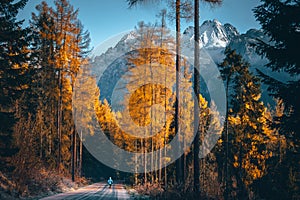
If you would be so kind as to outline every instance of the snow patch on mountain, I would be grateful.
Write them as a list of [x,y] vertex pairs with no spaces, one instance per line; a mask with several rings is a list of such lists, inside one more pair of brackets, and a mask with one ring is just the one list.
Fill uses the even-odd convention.
[[[226,46],[236,37],[240,36],[240,35],[236,28],[229,24],[222,25],[217,19],[205,21],[200,27],[200,40],[199,44],[200,48],[205,48],[211,55],[214,60],[218,62],[224,58],[223,53]],[[121,56],[131,51],[136,48],[136,39],[137,37],[136,32],[133,31],[127,34],[113,47],[108,48],[106,52],[99,55],[93,55],[92,69],[92,73],[96,76],[98,80],[101,75],[108,66],[115,60]],[[182,35],[182,54],[184,55],[193,56],[194,40],[194,27],[190,26],[191,27],[186,28]]]
[[[199,46],[202,50],[205,50],[216,64],[221,63],[225,57],[224,52],[226,47],[230,47],[231,49],[235,49],[238,53],[242,55],[244,59],[250,63],[250,70],[254,73],[256,73],[256,69],[258,69],[269,75],[274,77],[279,80],[283,81],[290,80],[288,74],[282,73],[275,73],[264,67],[268,60],[258,55],[255,51],[253,44],[257,43],[258,39],[267,42],[270,40],[261,30],[251,29],[245,33],[241,34],[238,31],[234,26],[228,23],[223,25],[217,20],[207,20],[200,27],[200,37]],[[137,33],[133,31],[124,36],[115,46],[110,48],[104,53],[100,55],[96,55],[93,59],[92,66],[92,72],[96,77],[98,81],[103,74],[100,86],[101,95],[107,93],[107,87],[112,87],[115,85],[111,82],[118,80],[120,76],[127,68],[125,55],[137,48]],[[185,29],[181,36],[181,49],[182,55],[193,59],[194,55],[194,27],[190,26]],[[263,85],[263,96],[266,96],[266,87]]]
[[[200,39],[199,44],[200,48],[204,48],[210,55],[215,62],[219,63],[223,60],[224,56],[224,50],[233,39],[240,36],[240,34],[235,27],[227,23],[223,26],[218,20],[214,19],[215,20],[209,20],[204,22],[200,27]],[[194,44],[194,27],[190,26],[183,32],[182,39],[182,51],[183,55],[189,55],[193,54]]]

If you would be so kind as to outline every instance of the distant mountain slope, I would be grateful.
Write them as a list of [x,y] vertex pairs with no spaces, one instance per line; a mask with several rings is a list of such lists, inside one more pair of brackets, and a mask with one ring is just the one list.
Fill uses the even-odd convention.
[[[244,34],[240,34],[235,27],[227,23],[223,25],[217,20],[207,20],[200,27],[200,48],[205,49],[215,63],[221,63],[224,58],[224,51],[227,46],[235,50],[244,57],[243,58],[251,64],[250,70],[255,73],[257,68],[274,77],[282,81],[285,81],[289,80],[289,76],[284,73],[275,73],[263,67],[267,62],[267,60],[256,54],[252,45],[251,44],[256,42],[256,38],[264,41],[268,41],[268,39],[261,30],[251,29]],[[92,72],[97,78],[102,98],[111,99],[111,92],[116,85],[116,83],[127,69],[127,62],[125,58],[127,54],[133,50],[136,46],[136,32],[131,32],[125,35],[113,48],[109,48],[105,53],[94,57],[92,64],[93,68]],[[187,27],[182,35],[182,55],[193,58],[194,54],[193,50],[194,46],[194,27]],[[262,86],[263,92],[263,99],[267,102],[271,102],[271,98],[267,94],[265,85]]]

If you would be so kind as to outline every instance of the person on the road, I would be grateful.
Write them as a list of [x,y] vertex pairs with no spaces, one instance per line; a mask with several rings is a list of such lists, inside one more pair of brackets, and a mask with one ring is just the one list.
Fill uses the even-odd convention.
[[111,177],[109,177],[108,181],[107,181],[109,185],[109,188],[111,188],[111,186],[113,183],[113,181]]

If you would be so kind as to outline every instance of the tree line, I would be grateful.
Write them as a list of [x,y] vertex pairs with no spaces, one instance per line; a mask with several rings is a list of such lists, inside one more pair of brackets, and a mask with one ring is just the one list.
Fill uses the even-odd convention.
[[54,7],[50,7],[45,1],[36,6],[36,13],[33,13],[28,27],[22,28],[23,21],[17,21],[18,11],[26,6],[27,0],[15,1],[1,1],[1,125],[1,159],[3,170],[8,166],[12,167],[12,171],[18,190],[24,192],[28,191],[28,182],[36,177],[42,169],[54,170],[62,174],[72,174],[72,179],[81,173],[82,159],[82,147],[78,138],[72,118],[72,99],[75,81],[80,69],[87,65],[90,41],[89,32],[85,30],[78,17],[78,10],[74,10],[73,6],[66,0],[60,0],[54,1]]

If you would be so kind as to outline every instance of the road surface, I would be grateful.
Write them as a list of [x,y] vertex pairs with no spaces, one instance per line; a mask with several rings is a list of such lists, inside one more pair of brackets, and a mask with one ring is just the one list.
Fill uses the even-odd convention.
[[43,200],[91,200],[97,200],[101,199],[106,200],[106,199],[110,200],[123,199],[130,199],[130,195],[127,192],[122,184],[113,184],[111,188],[105,183],[96,183],[83,188],[82,188],[72,192],[63,193],[52,196],[47,197],[42,199]]

